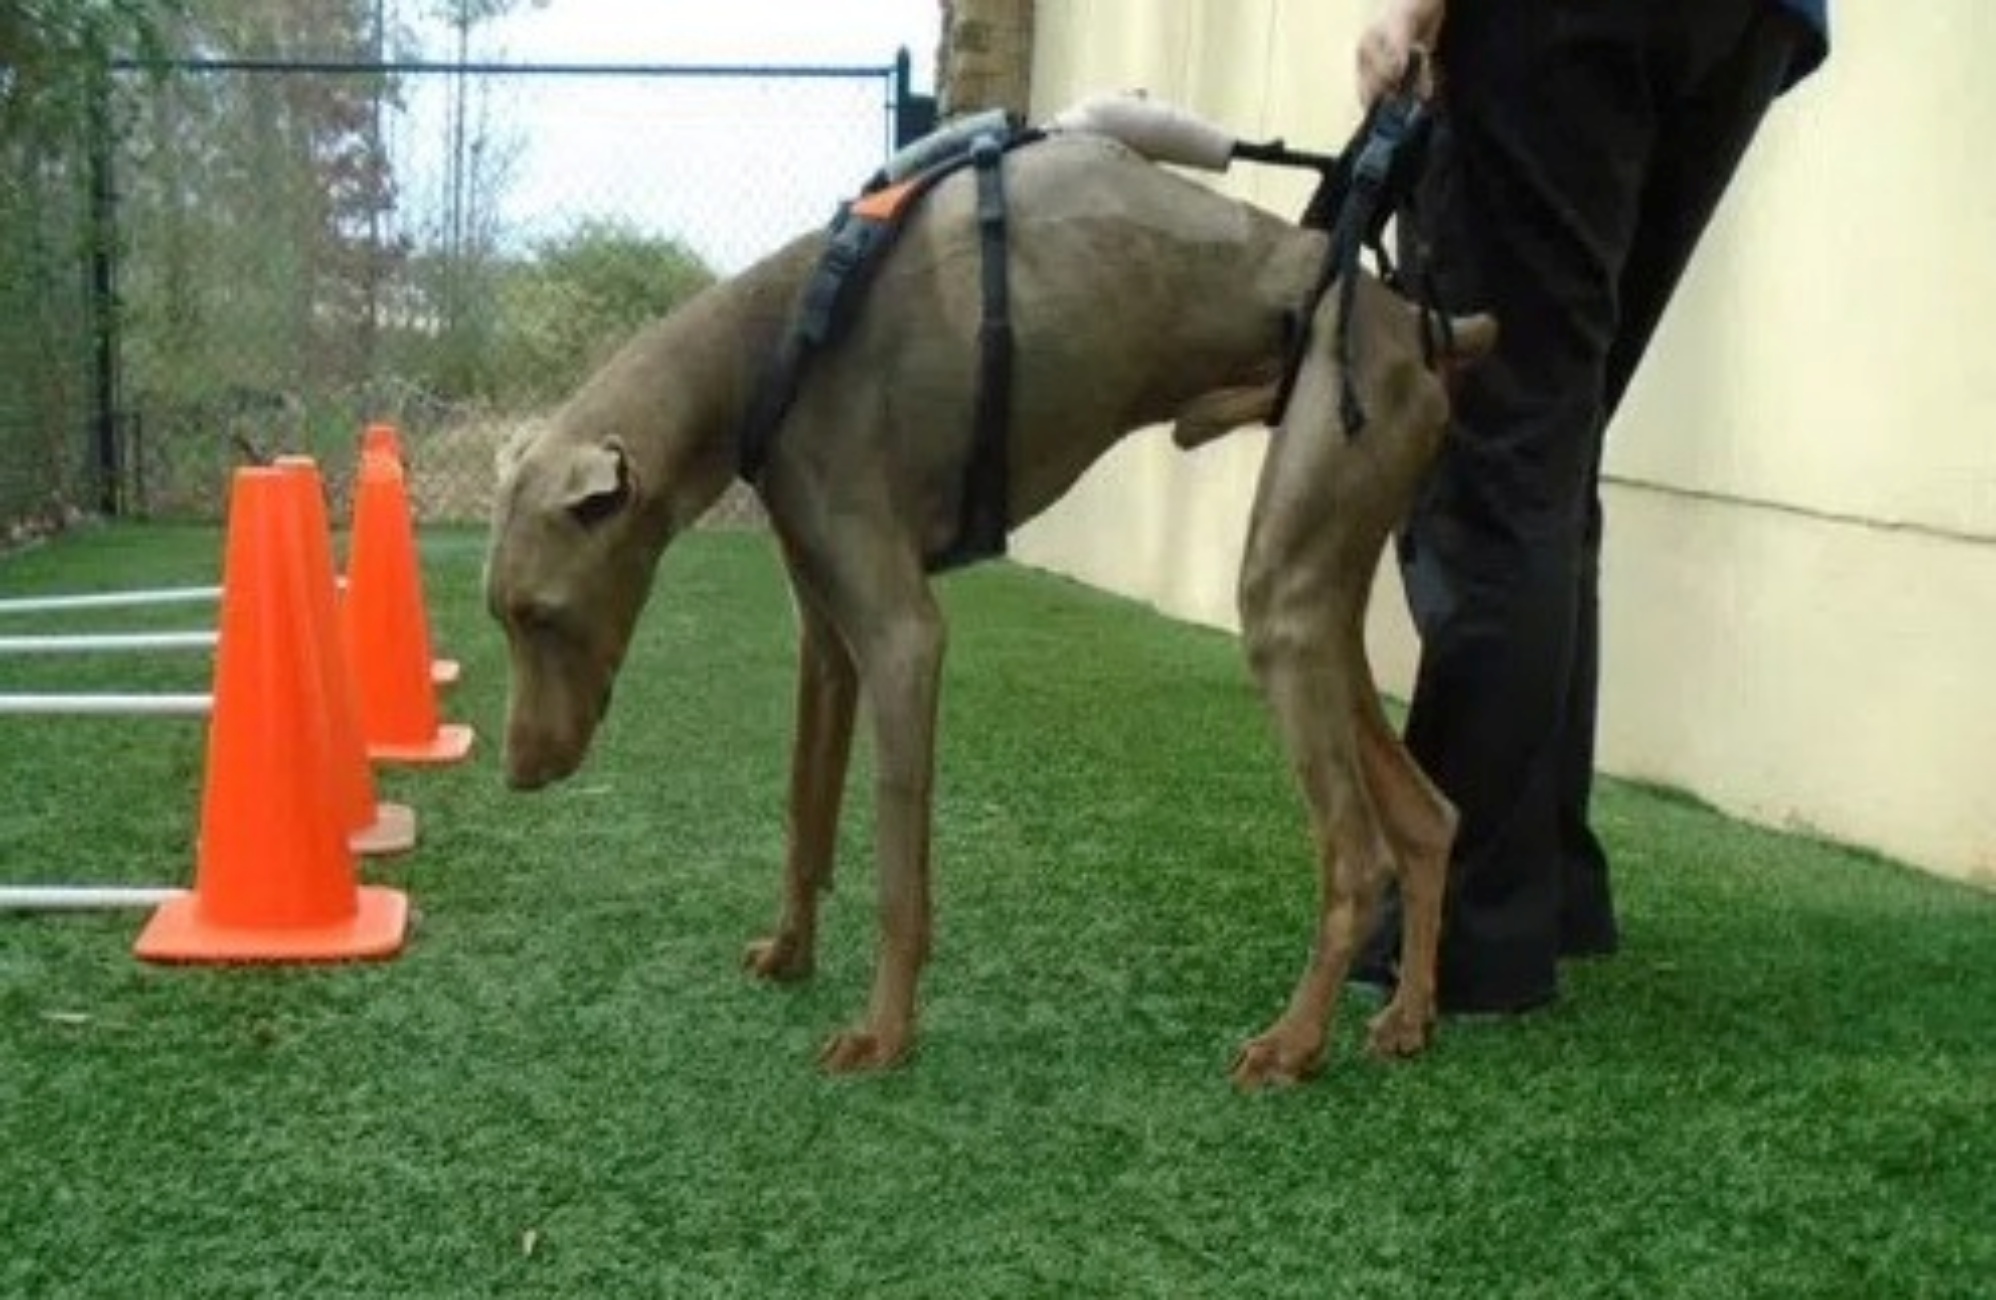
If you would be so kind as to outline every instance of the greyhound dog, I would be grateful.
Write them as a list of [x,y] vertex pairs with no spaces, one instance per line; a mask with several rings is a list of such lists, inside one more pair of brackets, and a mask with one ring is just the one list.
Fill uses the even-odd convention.
[[[1313,952],[1285,1012],[1239,1051],[1231,1076],[1243,1089],[1302,1080],[1322,1068],[1330,1017],[1351,958],[1390,879],[1404,899],[1403,959],[1397,991],[1368,1027],[1372,1050],[1397,1057],[1425,1047],[1435,1016],[1434,964],[1454,811],[1413,762],[1382,714],[1361,631],[1371,577],[1441,440],[1449,412],[1444,372],[1490,348],[1495,325],[1484,316],[1454,320],[1432,368],[1421,313],[1368,276],[1358,287],[1351,321],[1338,320],[1337,294],[1313,295],[1328,238],[1210,190],[1103,133],[1058,132],[1006,157],[1014,361],[1007,478],[1013,526],[1046,509],[1126,433],[1169,421],[1185,447],[1267,418],[1297,319],[1311,320],[1308,347],[1260,475],[1238,594],[1246,651],[1302,790],[1321,871],[1321,914]],[[931,951],[930,847],[939,681],[946,636],[926,562],[955,532],[971,447],[980,313],[975,181],[962,173],[941,182],[912,216],[844,338],[804,375],[758,483],[792,585],[801,635],[781,906],[773,932],[747,946],[745,967],[765,980],[794,981],[812,973],[820,892],[828,887],[856,711],[864,698],[875,748],[879,943],[871,1000],[862,1020],[828,1040],[820,1064],[841,1074],[896,1065],[916,1041],[918,977]],[[806,235],[642,330],[525,442],[504,452],[486,576],[488,607],[509,639],[510,689],[503,764],[511,786],[533,790],[576,770],[603,715],[663,549],[716,502],[736,470],[737,434],[827,237]],[[1341,326],[1357,331],[1356,387],[1372,416],[1361,434],[1349,437],[1337,418],[1342,373],[1331,341]]]

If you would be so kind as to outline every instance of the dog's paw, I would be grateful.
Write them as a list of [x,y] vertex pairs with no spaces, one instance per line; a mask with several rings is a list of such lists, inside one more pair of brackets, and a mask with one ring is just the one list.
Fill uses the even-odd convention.
[[1275,1033],[1269,1033],[1251,1040],[1241,1047],[1230,1072],[1230,1079],[1235,1088],[1244,1092],[1260,1091],[1267,1088],[1292,1086],[1305,1082],[1322,1072],[1326,1054],[1321,1041],[1314,1048],[1304,1048]]
[[821,1068],[830,1074],[853,1074],[877,1072],[892,1068],[904,1062],[911,1044],[905,1035],[888,1035],[855,1029],[836,1033],[820,1051],[818,1061]]
[[776,982],[797,982],[813,974],[814,963],[810,951],[803,945],[784,935],[751,942],[744,951],[742,963],[745,970],[759,978]]
[[1368,1051],[1375,1056],[1385,1058],[1408,1058],[1419,1054],[1428,1046],[1432,1036],[1434,1020],[1432,1010],[1405,1005],[1397,997],[1368,1023]]

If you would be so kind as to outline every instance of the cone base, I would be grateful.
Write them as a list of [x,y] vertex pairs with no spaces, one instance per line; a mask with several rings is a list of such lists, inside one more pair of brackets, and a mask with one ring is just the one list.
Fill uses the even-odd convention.
[[467,725],[452,724],[441,726],[431,740],[414,744],[369,743],[367,747],[368,758],[377,762],[412,765],[449,765],[468,758],[474,739],[473,729]]
[[375,887],[359,888],[355,916],[327,926],[258,928],[214,925],[201,916],[198,895],[192,894],[162,904],[133,945],[135,955],[146,961],[178,963],[261,963],[314,962],[386,957],[396,954],[405,943],[409,917],[408,897],[400,891]]
[[350,850],[357,855],[371,857],[399,854],[411,850],[416,842],[416,815],[413,809],[405,805],[377,801],[373,823],[352,833],[348,841]]
[[447,687],[456,685],[461,680],[462,666],[459,661],[450,659],[434,659],[431,665],[431,682],[434,687]]

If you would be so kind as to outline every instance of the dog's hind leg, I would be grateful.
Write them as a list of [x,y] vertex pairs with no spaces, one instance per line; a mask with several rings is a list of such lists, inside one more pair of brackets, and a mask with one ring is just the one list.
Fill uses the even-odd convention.
[[1365,655],[1364,619],[1371,583],[1403,489],[1381,458],[1405,447],[1386,418],[1361,441],[1348,438],[1335,425],[1335,368],[1320,356],[1300,374],[1289,422],[1272,437],[1259,481],[1243,560],[1239,597],[1244,643],[1304,798],[1320,869],[1320,913],[1313,953],[1284,1013],[1269,1029],[1242,1047],[1232,1077],[1243,1088],[1304,1079],[1322,1065],[1328,1025],[1356,949],[1369,931],[1386,884],[1396,869],[1395,808],[1380,809],[1377,795],[1398,796],[1400,787],[1373,779],[1379,737],[1370,730],[1380,708]]
[[773,934],[750,944],[744,956],[744,966],[760,977],[786,982],[809,976],[814,965],[819,895],[830,888],[834,868],[838,825],[850,754],[858,687],[857,669],[840,635],[802,583],[794,583],[800,627],[795,733],[790,774],[788,830],[781,911]]
[[1320,914],[1312,953],[1284,1012],[1268,1029],[1243,1046],[1231,1074],[1242,1089],[1300,1081],[1318,1072],[1324,1060],[1327,1028],[1348,968],[1371,922],[1392,867],[1390,851],[1361,772],[1357,740],[1357,705],[1338,660],[1361,649],[1341,634],[1346,619],[1331,593],[1318,593],[1326,603],[1314,609],[1280,597],[1267,604],[1252,595],[1244,601],[1244,626],[1251,662],[1279,730],[1305,802],[1320,869]]
[[1359,757],[1365,783],[1392,845],[1401,893],[1402,927],[1399,973],[1394,997],[1369,1025],[1368,1047],[1379,1056],[1415,1055],[1427,1045],[1435,1019],[1437,958],[1448,867],[1458,817],[1452,804],[1433,786],[1392,729],[1364,663],[1359,664],[1365,683],[1359,699]]

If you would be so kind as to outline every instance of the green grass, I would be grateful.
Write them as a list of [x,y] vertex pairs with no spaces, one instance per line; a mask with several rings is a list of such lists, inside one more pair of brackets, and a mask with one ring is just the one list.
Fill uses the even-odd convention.
[[[953,618],[938,829],[939,950],[926,987],[926,1037],[912,1069],[874,1081],[829,1081],[811,1068],[815,1045],[863,1004],[872,943],[867,791],[858,769],[817,980],[795,991],[758,987],[737,972],[739,950],[774,914],[793,659],[789,604],[765,540],[701,534],[669,554],[605,733],[575,780],[534,797],[507,794],[495,772],[504,656],[478,605],[480,538],[442,533],[425,543],[438,638],[467,670],[450,710],[481,730],[474,764],[384,782],[423,817],[419,852],[364,876],[409,889],[423,915],[413,946],[392,963],[320,970],[160,970],[132,960],[133,915],[0,920],[0,1296],[1466,1296],[1987,1296],[1996,1266],[1996,900],[1856,853],[1734,824],[1682,800],[1610,784],[1600,819],[1617,866],[1628,944],[1618,959],[1573,968],[1560,1006],[1517,1023],[1447,1023],[1431,1055],[1392,1067],[1355,1056],[1362,1008],[1340,1013],[1340,1060],[1312,1087],[1242,1099],[1224,1083],[1232,1047],[1275,1013],[1303,956],[1315,895],[1300,811],[1233,642],[1066,583],[997,565],[946,583]],[[186,879],[202,758],[198,723],[0,719],[0,879],[175,883]],[[0,592],[211,579],[220,547],[209,531],[117,527],[0,560]],[[204,688],[202,664],[0,660],[0,688]]]

